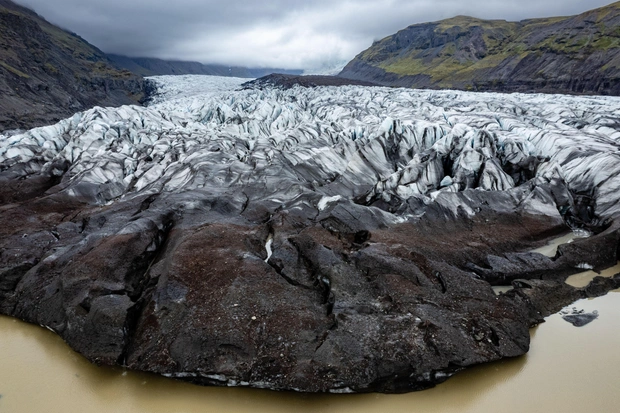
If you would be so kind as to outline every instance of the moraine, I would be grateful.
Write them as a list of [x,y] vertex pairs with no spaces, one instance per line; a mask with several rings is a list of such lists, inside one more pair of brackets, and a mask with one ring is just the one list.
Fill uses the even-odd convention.
[[[149,371],[202,384],[237,385],[318,392],[407,391],[430,387],[468,366],[523,354],[529,349],[529,328],[579,298],[600,295],[618,286],[619,278],[599,279],[585,288],[572,288],[562,281],[583,268],[603,269],[616,264],[620,237],[615,219],[620,213],[620,98],[426,91],[348,86],[342,87],[241,89],[241,79],[183,76],[154,78],[159,92],[149,107],[94,108],[50,126],[0,138],[1,203],[0,312],[51,328],[91,361]],[[570,228],[589,230],[595,235],[560,247],[555,257],[526,252]],[[496,296],[490,285],[506,285],[514,281],[512,292]]]

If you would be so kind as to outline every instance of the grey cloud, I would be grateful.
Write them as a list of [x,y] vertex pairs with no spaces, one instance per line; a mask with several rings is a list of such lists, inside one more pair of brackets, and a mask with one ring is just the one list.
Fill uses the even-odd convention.
[[586,10],[608,4],[611,0],[558,0],[551,2],[536,0],[424,0],[314,0],[310,1],[256,0],[205,1],[201,0],[53,0],[16,0],[21,4],[29,6],[50,21],[77,33],[106,52],[138,56],[196,60],[206,63],[289,68],[313,68],[348,60],[367,47],[375,40],[393,33],[411,24],[442,19],[461,14],[485,18],[516,20],[527,18],[577,14]]

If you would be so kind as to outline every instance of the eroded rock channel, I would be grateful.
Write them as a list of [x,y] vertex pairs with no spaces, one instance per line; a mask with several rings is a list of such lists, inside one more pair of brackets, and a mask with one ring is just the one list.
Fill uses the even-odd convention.
[[[619,212],[618,99],[432,92],[354,86],[283,90],[276,87],[236,90],[241,81],[207,77],[157,78],[160,94],[150,107],[95,108],[54,125],[10,137],[0,136],[0,312],[51,328],[92,362],[153,372],[201,384],[236,385],[310,392],[401,392],[432,387],[465,367],[526,353],[529,347],[529,328],[579,298],[598,296],[620,286],[620,277],[598,278],[582,289],[563,283],[567,276],[588,269],[600,270],[617,264],[620,235]],[[572,228],[586,229],[594,235],[560,247],[554,258],[527,251]],[[513,284],[514,290],[497,296],[491,286]]]

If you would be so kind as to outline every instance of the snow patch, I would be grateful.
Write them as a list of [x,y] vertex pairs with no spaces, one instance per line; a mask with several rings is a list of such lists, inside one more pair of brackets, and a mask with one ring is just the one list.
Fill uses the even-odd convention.
[[319,202],[317,205],[318,210],[321,211],[325,210],[327,208],[328,204],[336,202],[342,199],[344,199],[339,195],[335,195],[337,196],[327,197],[323,197]]
[[270,234],[267,240],[265,245],[265,249],[267,253],[267,257],[264,261],[267,263],[271,257],[273,253],[272,248],[273,240],[273,236]]

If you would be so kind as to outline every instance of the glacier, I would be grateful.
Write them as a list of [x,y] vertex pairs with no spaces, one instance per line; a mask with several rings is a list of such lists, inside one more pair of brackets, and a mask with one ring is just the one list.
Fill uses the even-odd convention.
[[[562,282],[587,262],[597,270],[617,263],[620,235],[617,219],[620,207],[620,98],[531,94],[501,94],[353,86],[305,88],[251,87],[242,79],[201,76],[154,76],[157,91],[147,107],[93,108],[53,125],[0,136],[0,234],[0,311],[53,329],[77,350],[98,364],[117,364],[204,384],[249,386],[308,391],[410,391],[433,386],[467,366],[522,354],[529,348],[528,328],[578,297],[593,296],[614,287],[619,279],[596,280],[594,285],[578,290]],[[570,229],[588,230],[595,235],[560,247],[554,258],[527,251]],[[497,297],[490,286],[512,284],[513,290]]]
[[[197,80],[191,76],[155,78],[159,92],[149,107],[95,108],[55,124],[10,137],[0,135],[0,162],[3,169],[19,168],[18,177],[50,169],[52,165],[65,164],[68,168],[62,179],[77,197],[102,204],[143,193],[176,192],[204,187],[206,181],[221,188],[252,186],[275,175],[288,181],[291,187],[307,185],[316,196],[343,196],[350,200],[360,197],[401,204],[415,195],[436,200],[440,193],[472,189],[508,191],[534,177],[545,180],[564,179],[571,191],[583,193],[597,200],[596,212],[599,217],[608,218],[619,212],[619,138],[620,99],[612,97],[584,97],[478,93],[354,87],[239,90],[243,79],[215,78]],[[285,202],[280,195],[264,193]]]

